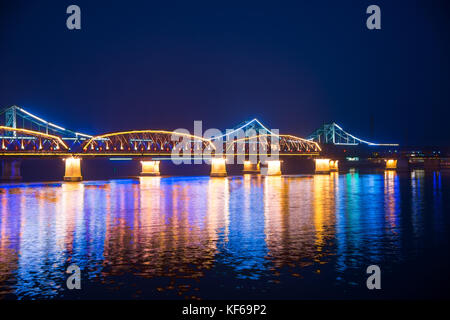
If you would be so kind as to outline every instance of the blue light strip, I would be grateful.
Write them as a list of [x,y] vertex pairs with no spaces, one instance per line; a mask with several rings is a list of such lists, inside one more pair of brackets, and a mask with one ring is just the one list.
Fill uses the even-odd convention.
[[261,127],[272,135],[276,136],[280,136],[271,131],[263,125],[260,121],[255,118],[256,119],[254,119],[238,128],[228,133],[224,134],[223,135],[211,138],[210,140],[215,140],[223,137],[228,136],[234,133],[235,132],[240,130],[254,122],[258,123]]

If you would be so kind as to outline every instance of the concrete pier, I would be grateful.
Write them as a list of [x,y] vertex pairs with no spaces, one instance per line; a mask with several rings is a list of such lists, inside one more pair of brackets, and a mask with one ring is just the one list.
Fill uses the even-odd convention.
[[226,159],[217,158],[213,158],[211,161],[211,169],[210,176],[213,177],[225,177],[227,176],[226,165]]
[[331,172],[337,172],[339,168],[338,165],[338,160],[324,159],[315,159],[315,173],[320,174],[327,174]]
[[396,159],[386,159],[386,165],[385,169],[388,170],[396,170],[397,168],[397,164],[398,160]]
[[277,160],[270,160],[272,161],[268,161],[262,166],[261,170],[261,174],[263,175],[270,176],[277,176],[281,175],[281,161]]
[[330,160],[329,163],[330,172],[338,172],[338,160]]
[[409,164],[408,159],[404,158],[400,158],[398,159],[386,159],[386,165],[385,169],[388,170],[404,171],[408,171],[409,169]]
[[64,181],[69,181],[73,182],[82,180],[81,169],[81,159],[79,158],[75,158],[71,157],[73,158],[66,158],[65,161],[65,172]]
[[243,173],[250,173],[248,174],[255,173],[260,173],[260,164],[259,162],[255,164],[248,160],[244,161],[243,169]]
[[143,176],[158,176],[160,175],[160,171],[159,167],[160,165],[160,161],[155,161],[151,160],[153,161],[141,161],[142,169],[140,175]]
[[3,160],[2,163],[2,175],[1,180],[12,181],[22,180],[21,173],[20,169],[21,165],[21,160]]

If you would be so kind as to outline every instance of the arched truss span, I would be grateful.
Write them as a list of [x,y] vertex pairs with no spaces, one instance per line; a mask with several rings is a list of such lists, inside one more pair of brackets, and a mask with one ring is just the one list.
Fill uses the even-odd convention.
[[[238,153],[244,151],[248,153],[265,151],[276,150],[280,153],[301,153],[320,152],[321,149],[318,143],[294,136],[290,135],[284,135],[262,134],[234,140],[226,143],[226,148],[227,152],[233,151]],[[272,142],[278,143],[279,147],[272,149]]]
[[202,153],[206,148],[212,151],[216,150],[214,144],[210,141],[201,137],[173,131],[155,130],[136,130],[129,131],[110,133],[93,137],[84,144],[83,149],[84,152],[106,153],[118,153],[122,152],[127,153],[160,153],[158,154],[170,153],[175,148],[181,152],[182,150],[190,151],[191,154]]
[[62,151],[66,151],[69,149],[65,142],[60,137],[36,131],[18,128],[13,128],[5,126],[0,126],[0,147],[2,151],[24,151],[29,152],[50,151],[55,152]]

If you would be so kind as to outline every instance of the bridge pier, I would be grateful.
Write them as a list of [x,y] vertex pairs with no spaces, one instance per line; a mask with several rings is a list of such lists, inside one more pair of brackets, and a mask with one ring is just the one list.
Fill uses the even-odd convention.
[[338,172],[338,160],[330,160],[329,162],[330,172]]
[[385,169],[388,170],[406,171],[409,170],[409,164],[408,159],[402,158],[398,159],[386,159],[386,165]]
[[226,165],[226,159],[218,158],[215,158],[211,159],[211,169],[210,176],[213,177],[225,177],[227,176]]
[[338,160],[324,159],[315,159],[315,173],[320,174],[326,174],[332,172],[337,172],[338,170]]
[[261,174],[267,176],[276,176],[281,175],[281,161],[279,160],[272,160],[265,163],[264,163],[261,169]]
[[15,181],[20,180],[22,179],[21,174],[20,168],[21,166],[21,160],[3,160],[2,163],[2,180]]
[[259,162],[255,164],[248,160],[247,160],[245,162],[244,160],[243,171],[244,174],[249,173],[247,174],[254,173],[260,173],[260,164]]
[[68,181],[73,182],[80,181],[82,180],[81,169],[81,159],[72,157],[70,158],[66,158],[65,161],[65,172],[64,181]]
[[397,161],[399,160],[395,159],[386,159],[386,170],[396,170],[397,168]]
[[158,176],[160,175],[160,171],[159,167],[160,165],[160,161],[156,161],[152,160],[153,161],[141,161],[142,169],[142,170],[140,174],[142,176]]

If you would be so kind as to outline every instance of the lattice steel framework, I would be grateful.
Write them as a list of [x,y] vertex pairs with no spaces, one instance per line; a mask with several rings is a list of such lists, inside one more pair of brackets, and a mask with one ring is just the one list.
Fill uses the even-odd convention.
[[244,135],[251,130],[260,134],[268,134],[277,135],[277,134],[271,131],[266,127],[257,119],[255,118],[250,121],[246,121],[242,123],[234,128],[230,130],[225,134],[211,138],[210,141],[215,141],[221,138],[224,142],[232,137],[241,129],[244,134]]
[[[321,151],[321,149],[318,143],[294,136],[290,135],[259,134],[254,136],[238,139],[224,143],[225,148],[227,152],[242,153],[248,154],[255,153],[269,153],[273,150],[280,154],[287,153],[302,154],[317,153]],[[272,149],[272,143],[276,144]]]
[[[237,154],[264,153],[269,153],[273,150],[279,149],[277,152],[282,153],[307,154],[321,151],[319,144],[313,141],[309,141],[305,139],[291,135],[282,135],[277,133],[263,125],[256,117],[255,119],[245,122],[226,133],[220,136],[210,139],[214,142],[221,138],[224,142],[224,148],[225,152],[233,152]],[[243,138],[236,138],[237,132],[242,129],[241,135],[247,137]],[[272,149],[272,142],[279,144]]]
[[12,106],[0,111],[0,125],[13,128],[20,128],[34,131],[61,137],[61,139],[67,142],[70,149],[80,145],[86,140],[92,138],[92,136],[87,134],[81,133],[66,129],[60,126],[45,120],[17,106]]
[[364,144],[372,146],[398,146],[398,144],[387,144],[373,143],[356,137],[350,134],[343,130],[340,126],[335,123],[325,124],[317,130],[307,138],[308,140],[318,142],[318,143],[340,145],[355,145]]
[[192,135],[170,131],[158,130],[137,130],[133,131],[129,131],[112,133],[96,136],[86,142],[83,147],[83,152],[106,153],[134,153],[139,154],[143,153],[160,154],[170,154],[174,148],[182,154],[183,150],[189,151],[192,154],[201,154],[207,149],[213,152],[215,149],[215,145],[206,139]]
[[[307,154],[320,152],[321,148],[317,142],[290,135],[280,135],[268,129],[256,119],[244,123],[223,135],[211,139],[207,139],[188,134],[170,131],[158,130],[137,130],[105,134],[93,137],[93,136],[69,130],[40,118],[17,106],[12,106],[0,112],[1,148],[5,151],[44,151],[59,152],[63,150],[72,153],[77,153],[116,154],[128,153],[135,154],[171,154],[174,149],[178,147],[179,155],[188,150],[191,155],[197,155],[204,154],[207,150],[211,155],[216,152],[215,142],[224,141],[223,153],[227,153],[232,149],[237,154],[243,151],[247,154],[257,151],[270,153],[272,149],[272,141],[276,141],[279,153]],[[336,131],[339,139],[344,139],[347,144],[357,144],[356,141],[368,143],[348,134],[335,124],[332,123],[334,140],[336,142]],[[240,140],[232,136],[242,129],[246,134],[252,130],[258,134],[249,136]],[[325,128],[322,134],[326,142],[330,140],[330,128]],[[337,131],[334,127],[338,127],[342,131]],[[320,138],[320,133],[318,138],[321,143]]]
[[28,152],[32,153],[47,152],[65,152],[69,149],[65,142],[60,137],[44,133],[20,128],[13,128],[4,126],[0,126],[0,152],[6,152],[10,151],[15,152]]

